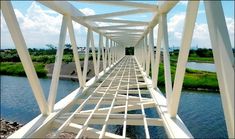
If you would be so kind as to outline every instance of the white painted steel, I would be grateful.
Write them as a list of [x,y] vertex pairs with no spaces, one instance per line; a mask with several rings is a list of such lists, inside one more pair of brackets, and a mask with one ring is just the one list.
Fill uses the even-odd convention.
[[158,1],[163,3],[159,5],[158,8],[157,12],[154,16],[154,17],[148,24],[148,26],[142,35],[142,38],[141,36],[138,42],[137,42],[135,46],[139,43],[139,41],[147,35],[151,29],[152,28],[154,28],[158,23],[159,17],[162,13],[166,13],[170,11],[178,2],[178,0],[174,0],[176,1]]
[[144,46],[146,51],[145,55],[146,53],[146,73],[149,77],[150,67],[150,51],[149,47],[150,49],[148,42],[148,38],[147,34],[144,38]]
[[156,72],[155,65],[156,61],[155,63],[155,56],[154,52],[155,54],[154,49],[154,36],[153,35],[154,33],[152,28],[149,34],[149,43],[150,53],[151,67],[151,74],[152,80],[157,77],[154,76],[156,76]]
[[156,88],[157,87],[158,79],[159,68],[160,62],[161,47],[162,33],[162,23],[161,21],[158,25],[157,40],[156,52],[156,56],[155,60],[156,59],[154,67],[155,71],[154,72],[155,76],[153,76],[153,83],[152,81],[153,88]]
[[167,16],[166,14],[162,14],[161,16],[162,28],[162,36],[161,45],[162,45],[164,49],[163,51],[164,71],[165,87],[166,93],[167,105],[169,111],[169,105],[172,93],[172,89],[171,72],[170,64],[169,47],[168,37],[167,24]]
[[50,88],[48,100],[49,110],[50,114],[53,110],[57,93],[58,84],[60,75],[61,66],[63,55],[64,48],[66,35],[67,31],[67,28],[68,20],[66,16],[63,16],[61,29],[60,33],[59,44],[57,50],[53,72]]
[[154,5],[147,4],[143,3],[134,2],[122,1],[92,1],[86,0],[81,2],[92,3],[94,3],[107,5],[120,6],[129,7],[136,8],[140,8],[152,11],[156,11],[157,9],[158,8]]
[[90,41],[92,50],[93,64],[96,78],[98,76],[98,72],[97,69],[98,71],[97,66],[97,61],[95,49],[94,42],[93,32],[91,30],[90,35],[90,39],[91,43]]
[[75,64],[77,72],[78,80],[79,78],[79,83],[82,88],[86,86],[85,85],[86,80],[82,77],[82,73],[81,69],[79,56],[77,47],[76,40],[75,38],[73,25],[71,17],[67,16],[68,20],[68,29],[71,43],[72,43],[73,54],[74,56]]
[[[53,136],[57,138],[62,131],[72,131],[78,134],[76,138],[81,137],[111,137],[115,138],[126,137],[127,125],[140,125],[144,126],[144,132],[147,138],[151,137],[147,126],[164,126],[169,138],[192,138],[192,136],[177,114],[179,102],[188,54],[192,38],[198,7],[199,1],[188,2],[188,7],[186,13],[186,17],[181,48],[177,65],[173,91],[172,94],[172,88],[167,25],[167,14],[179,1],[173,1],[159,2],[158,5],[153,5],[135,2],[117,1],[83,1],[99,4],[130,7],[133,9],[96,15],[87,16],[75,7],[72,3],[63,1],[39,1],[44,5],[53,10],[62,14],[63,18],[59,43],[48,101],[49,108],[44,96],[23,37],[10,2],[2,1],[2,11],[8,27],[32,88],[42,114],[47,115],[49,110],[50,115],[46,116],[40,115],[10,137],[42,137],[54,126],[58,128]],[[229,38],[222,7],[221,2],[212,2],[204,1],[205,5],[208,24],[215,62],[225,117],[229,137],[234,138],[234,59]],[[58,86],[58,82],[63,54],[63,49],[67,26],[68,29],[73,51],[79,82],[81,87],[54,105]],[[74,21],[88,28],[86,52],[83,73],[82,72],[74,33],[73,22]],[[166,99],[161,93],[157,87],[161,48],[163,46],[164,70],[165,77]],[[150,22],[140,21],[116,19],[107,18],[128,15],[150,12],[154,15]],[[95,77],[86,83],[86,78],[90,46],[91,44]],[[119,125],[123,125],[123,136],[113,134],[106,131],[108,125]],[[145,108],[156,108],[161,118],[162,119],[151,118],[147,118],[145,114]],[[135,46],[135,57],[124,57],[125,53],[125,47]],[[93,31],[99,33],[99,41],[98,56],[96,56],[94,42]],[[154,51],[154,35],[153,28],[158,24],[158,32],[156,57]],[[89,127],[90,123],[103,125],[100,131],[93,128]],[[83,110],[84,106],[88,104],[95,104],[95,108],[88,110]],[[99,74],[100,60],[101,52],[103,61],[103,71]],[[127,114],[131,110],[141,110],[142,114]],[[65,112],[76,104],[81,104],[72,112]],[[143,94],[150,94],[152,98],[147,98],[140,96]],[[149,79],[150,65],[151,61],[152,80]],[[101,108],[98,106],[110,104],[109,107]],[[85,94],[89,96],[85,99],[80,98]],[[106,37],[105,48],[103,42],[103,37]],[[115,114],[112,112],[123,112],[123,114]],[[144,91],[139,88],[148,87]],[[144,81],[138,81],[141,76]],[[104,26],[97,23],[104,23]],[[93,87],[94,91],[90,91]]]
[[182,39],[181,45],[179,53],[177,65],[176,69],[175,78],[174,82],[173,91],[170,102],[169,112],[172,117],[175,117],[177,114],[180,98],[180,97],[182,90],[183,83],[188,57],[194,30],[195,24],[196,19],[199,5],[199,1],[190,1],[188,3],[185,21],[184,25],[184,29]]
[[178,115],[174,118],[171,118],[167,111],[167,101],[166,99],[159,89],[155,89],[151,86],[152,82],[152,80],[148,78],[148,75],[144,72],[139,63],[137,63],[140,69],[141,73],[144,78],[145,82],[148,84],[147,86],[154,101],[157,108],[156,108],[160,116],[163,121],[163,124],[166,132],[169,138],[194,138],[186,127],[183,122]]
[[213,53],[214,58],[216,67],[216,71],[219,84],[220,91],[223,108],[224,112],[227,129],[229,138],[235,138],[234,129],[234,92],[234,65],[235,61],[234,60],[234,56],[232,52],[231,42],[230,41],[228,31],[226,24],[222,6],[221,1],[212,2],[210,1],[205,1],[204,4],[205,4],[205,8],[208,25],[208,26]]
[[148,22],[138,21],[128,20],[114,19],[96,19],[95,21],[101,22],[116,23],[122,23],[124,24],[137,25],[135,24],[140,25],[148,25]]
[[[101,37],[99,33],[99,43],[98,50],[97,63],[96,69],[97,71],[97,75],[95,76],[98,76],[100,69],[100,61],[102,53],[102,49],[103,45],[102,47],[103,43],[103,38],[102,35]],[[101,43],[102,43],[102,44],[101,45]],[[103,67],[103,69],[104,69],[104,68]]]
[[42,114],[47,115],[48,113],[48,105],[46,100],[41,86],[37,75],[32,61],[28,52],[26,43],[23,36],[16,18],[12,5],[10,1],[1,1],[2,15],[3,13],[4,18],[13,41],[18,53],[22,64],[24,68],[26,74],[28,78],[29,82],[34,94],[36,100],[38,104],[40,110]]
[[148,10],[142,9],[133,9],[135,10],[130,10],[118,12],[109,13],[105,14],[93,15],[88,16],[84,16],[83,19],[88,20],[103,19],[103,18],[112,17],[121,16],[135,14],[149,12]]
[[90,33],[91,35],[91,30],[89,27],[87,33],[87,38],[86,47],[85,56],[83,68],[83,80],[86,81],[87,74],[87,70],[88,66],[89,56],[90,45],[91,41],[90,43],[91,37]]
[[126,24],[124,25],[112,25],[106,26],[96,27],[99,29],[110,29],[123,28],[132,27],[143,26],[145,25],[138,24],[134,25],[136,24]]

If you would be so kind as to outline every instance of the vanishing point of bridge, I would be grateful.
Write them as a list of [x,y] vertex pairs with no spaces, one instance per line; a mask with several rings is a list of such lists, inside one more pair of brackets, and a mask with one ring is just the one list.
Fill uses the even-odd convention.
[[[38,2],[55,11],[63,15],[63,17],[52,80],[48,100],[46,100],[31,59],[26,44],[15,15],[12,5],[10,1],[1,1],[1,9],[10,33],[19,55],[40,110],[41,114],[13,134],[9,138],[59,137],[62,132],[71,132],[75,134],[75,138],[127,138],[127,129],[129,125],[143,126],[145,137],[150,138],[149,126],[155,126],[164,127],[169,138],[194,138],[177,114],[185,71],[188,55],[192,40],[193,33],[199,5],[199,1],[189,1],[187,5],[186,15],[175,77],[173,87],[171,78],[167,24],[167,14],[179,1],[171,1],[159,2],[154,5],[139,2],[117,1],[77,1],[82,2],[128,7],[130,10],[87,16],[73,6],[70,2],[60,1],[38,1]],[[223,107],[228,135],[230,138],[234,138],[234,58],[223,11],[222,6],[220,1],[204,1],[206,16],[208,24],[210,39],[212,46]],[[75,63],[80,87],[55,104],[55,103],[64,47],[67,30],[69,35],[72,46]],[[75,36],[73,22],[80,24],[87,28],[87,46],[84,63],[84,70],[81,69]],[[164,96],[157,87],[161,48],[163,53],[165,84],[166,95]],[[153,18],[149,21],[123,20],[112,18],[120,16],[129,16],[144,13],[153,13]],[[92,48],[93,61],[95,73],[95,77],[86,82],[86,77],[89,53],[89,47]],[[120,134],[116,134],[112,133],[107,130],[110,125],[122,125],[122,130]],[[154,108],[160,117],[150,117],[146,115],[146,108]],[[99,33],[99,46],[97,55],[95,49],[93,32]],[[134,56],[125,56],[125,47],[134,46],[135,50]],[[141,112],[134,114],[129,112],[133,110],[138,110]],[[102,66],[104,70],[100,72],[98,68]],[[155,41],[157,45],[155,53],[154,42]],[[103,64],[99,65],[102,57]],[[154,30],[155,25],[159,30]],[[157,35],[156,41],[153,35]],[[94,128],[98,125],[100,128]]]

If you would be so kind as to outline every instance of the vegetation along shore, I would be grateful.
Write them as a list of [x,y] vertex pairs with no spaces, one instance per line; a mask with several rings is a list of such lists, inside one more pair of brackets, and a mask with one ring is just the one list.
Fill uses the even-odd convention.
[[[216,73],[212,72],[202,71],[189,69],[187,68],[185,74],[183,88],[193,90],[212,90],[217,92],[219,90],[218,85],[217,76],[216,78]],[[42,49],[34,49],[28,48],[29,52],[35,67],[37,74],[40,78],[46,78],[52,74],[53,70],[53,64],[55,60],[56,48]],[[6,49],[0,51],[1,53],[0,57],[1,61],[0,70],[2,75],[22,76],[26,76],[18,55],[16,49]],[[70,48],[65,48],[64,52],[62,68],[61,69],[61,74],[66,77],[76,77],[76,71],[72,51]],[[189,56],[188,61],[208,63],[213,63],[213,59],[212,50],[208,49],[199,49],[197,50],[191,50]],[[174,81],[174,77],[176,70],[176,66],[178,54],[179,50],[175,50],[170,53],[171,57],[171,69],[172,81]],[[159,72],[158,87],[164,87],[164,69],[163,64],[161,59],[161,62]],[[90,61],[88,65],[88,79],[95,75],[94,74],[93,66],[93,62]],[[80,57],[82,69],[83,67],[84,53],[80,53]],[[92,60],[92,57],[90,53],[89,60]]]

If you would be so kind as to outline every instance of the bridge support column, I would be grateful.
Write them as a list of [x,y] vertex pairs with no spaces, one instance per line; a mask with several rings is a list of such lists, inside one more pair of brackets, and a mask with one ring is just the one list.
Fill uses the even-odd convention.
[[158,77],[159,69],[160,61],[161,47],[162,31],[162,24],[163,23],[159,22],[158,29],[157,41],[156,50],[156,55],[154,68],[155,70],[154,75],[156,76],[153,76],[153,83],[152,81],[153,88],[156,88],[157,87]]
[[66,35],[67,30],[68,18],[65,16],[63,16],[61,29],[60,33],[59,44],[57,50],[53,72],[52,79],[50,87],[49,96],[48,98],[49,112],[52,112],[54,107],[56,97],[57,93],[58,84],[59,80],[61,67],[63,55],[64,48]]
[[170,108],[168,107],[171,105],[169,105],[172,93],[172,86],[171,73],[170,64],[169,47],[168,37],[167,22],[167,16],[166,14],[162,14],[161,17],[162,34],[161,45],[163,46],[164,50],[163,54],[164,62],[164,72],[165,82],[165,86],[167,102],[168,111],[168,113]]
[[77,48],[77,46],[75,38],[73,25],[72,20],[70,16],[68,16],[68,30],[69,32],[70,40],[72,44],[73,53],[76,67],[78,79],[79,79],[80,87],[83,87],[81,88],[85,87],[85,83],[87,81],[83,79],[85,78],[83,78],[81,69],[79,56]]
[[15,14],[11,3],[10,1],[1,1],[2,7],[1,5],[3,15],[4,17],[13,41],[20,58],[31,87],[40,110],[42,114],[47,115],[48,113],[48,105],[46,100],[41,86],[37,75],[32,61],[28,51],[27,48],[27,46],[21,31]]
[[154,37],[153,28],[152,28],[149,33],[149,43],[150,53],[151,67],[151,71],[152,79],[156,79],[156,74],[155,61],[154,46]]
[[173,91],[170,102],[170,108],[169,110],[171,117],[175,117],[177,114],[180,98],[181,93],[182,89],[185,72],[186,67],[189,53],[190,48],[192,40],[194,28],[198,10],[199,2],[200,1],[189,1],[188,3],[185,21],[184,26],[184,28],[182,40],[179,54],[178,59],[175,77]]
[[145,45],[146,49],[145,47],[146,51],[146,73],[149,78],[150,66],[150,48],[148,42],[148,35],[146,35],[145,38]]
[[95,73],[95,76],[98,77],[97,61],[96,56],[95,48],[94,43],[94,39],[92,29],[90,33],[90,39],[91,37],[90,42],[92,50],[93,64],[94,69]]
[[229,37],[228,30],[226,24],[224,15],[222,5],[220,1],[205,1],[204,4],[205,4],[205,8],[209,31],[212,48],[216,67],[216,71],[219,84],[220,92],[225,118],[228,134],[229,138],[233,138],[235,137],[234,132],[234,57],[232,51],[231,43]]

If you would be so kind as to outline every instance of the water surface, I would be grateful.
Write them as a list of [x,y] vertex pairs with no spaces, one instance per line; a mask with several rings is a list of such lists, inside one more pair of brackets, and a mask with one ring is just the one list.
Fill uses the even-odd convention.
[[215,64],[211,63],[202,63],[192,62],[188,62],[187,64],[187,68],[194,69],[195,70],[199,70],[212,72],[216,72]]
[[[226,129],[221,101],[219,93],[196,92],[190,91],[183,91],[182,93],[179,110],[179,115],[186,125],[194,137],[201,138],[201,137],[208,138],[216,137],[217,138],[226,138],[227,134]],[[23,77],[5,76],[1,76],[1,117],[13,121],[17,121],[21,123],[26,123],[36,117],[39,113],[39,109],[37,105],[31,89],[28,82],[27,78]],[[66,96],[78,87],[78,83],[68,80],[60,80],[59,85],[58,94],[56,100],[57,101]],[[144,138],[145,136],[143,131],[145,127],[141,126],[128,126],[127,135],[133,138]],[[152,138],[167,138],[163,127],[149,127],[150,134]],[[47,98],[49,90],[51,79],[40,79],[41,84],[43,88],[46,98]],[[158,118],[158,115],[154,109],[146,109],[146,116],[149,118]],[[122,129],[122,126],[109,126],[108,129],[110,132],[117,133],[121,133]],[[131,111],[127,113],[138,113],[141,111]]]

